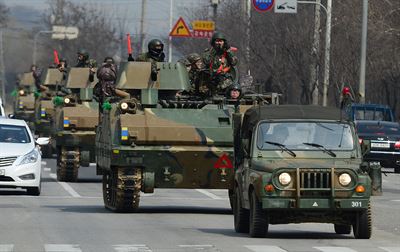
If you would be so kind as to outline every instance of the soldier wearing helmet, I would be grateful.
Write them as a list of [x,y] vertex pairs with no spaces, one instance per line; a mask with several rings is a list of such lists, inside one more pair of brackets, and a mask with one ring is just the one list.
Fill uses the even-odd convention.
[[96,72],[97,63],[95,60],[91,59],[89,59],[89,53],[84,49],[79,49],[77,53],[77,63],[75,66],[75,67],[82,68],[89,68],[89,81],[91,81],[91,83],[94,79],[94,76]]
[[148,52],[140,54],[137,60],[137,61],[154,62],[164,62],[165,55],[163,51],[164,45],[161,40],[157,39],[152,39],[148,44]]
[[211,40],[211,48],[204,54],[203,59],[205,66],[210,72],[210,80],[211,85],[210,87],[212,95],[219,93],[224,94],[229,86],[232,85],[234,78],[232,74],[233,68],[237,63],[237,57],[233,53],[225,37],[222,33],[215,32]]

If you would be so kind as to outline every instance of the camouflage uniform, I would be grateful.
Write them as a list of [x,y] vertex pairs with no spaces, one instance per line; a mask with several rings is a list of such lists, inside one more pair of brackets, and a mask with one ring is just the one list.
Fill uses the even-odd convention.
[[[234,71],[233,67],[237,64],[237,58],[230,49],[230,47],[227,42],[224,35],[218,32],[215,32],[211,40],[211,48],[204,53],[203,58],[204,63],[206,68],[210,70],[210,83],[209,87],[212,95],[218,94],[224,94],[227,88],[233,83],[234,79],[232,72]],[[222,49],[216,44],[216,40],[220,40],[224,41]]]
[[110,57],[106,57],[102,65],[97,71],[97,77],[99,81],[96,85],[94,90],[95,94],[99,99],[99,109],[101,113],[102,111],[102,106],[106,98],[106,97],[110,97],[115,96],[115,87],[117,76],[117,69],[112,58]]
[[[97,66],[97,62],[95,60],[91,59],[89,59],[89,54],[86,50],[82,49],[80,49],[77,53],[78,56],[77,63],[75,66],[75,67],[82,68],[90,68],[89,75],[89,81],[92,82],[94,81],[94,77],[95,71],[91,69],[98,67]],[[78,57],[81,56],[83,57]]]
[[147,62],[151,62],[151,79],[154,81],[158,80],[157,79],[157,75],[158,71],[157,67],[156,62],[164,62],[165,55],[163,51],[164,46],[161,40],[157,39],[152,39],[148,44],[148,52],[140,54],[137,59],[137,61]]

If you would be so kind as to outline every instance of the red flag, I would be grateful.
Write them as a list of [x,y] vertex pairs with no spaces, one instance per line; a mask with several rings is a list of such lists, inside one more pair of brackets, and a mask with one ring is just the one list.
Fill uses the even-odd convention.
[[54,64],[55,62],[58,66],[59,62],[60,64],[59,60],[58,53],[55,49],[53,52],[54,56]]
[[126,34],[127,36],[127,42],[128,54],[132,54],[131,41],[130,34]]

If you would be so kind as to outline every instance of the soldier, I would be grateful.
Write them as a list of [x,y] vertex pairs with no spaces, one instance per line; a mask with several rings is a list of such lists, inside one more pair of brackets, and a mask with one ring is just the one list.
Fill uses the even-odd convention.
[[57,68],[63,75],[63,80],[66,80],[67,74],[67,66],[68,68],[67,60],[65,58],[61,58],[59,61],[59,65],[58,63]]
[[148,52],[140,54],[137,60],[138,61],[147,62],[151,62],[151,79],[154,81],[158,80],[157,79],[158,70],[157,67],[156,62],[164,62],[165,55],[163,51],[164,45],[161,40],[157,39],[152,39],[148,44]]
[[115,87],[117,76],[117,70],[116,66],[112,57],[105,57],[104,61],[100,67],[97,71],[97,77],[99,81],[96,85],[94,89],[95,94],[99,99],[99,104],[100,112],[102,112],[102,105],[106,97],[110,97],[115,96]]
[[217,93],[223,94],[229,86],[233,83],[234,77],[232,74],[233,68],[237,63],[237,57],[233,54],[227,41],[225,37],[222,33],[215,32],[211,40],[211,48],[204,54],[203,59],[206,68],[208,68],[210,72],[211,84],[210,88],[213,96]]
[[32,75],[34,79],[34,83],[37,89],[37,91],[39,91],[41,90],[41,86],[40,81],[41,83],[41,77],[42,71],[41,69],[36,66],[38,65],[33,64],[32,66],[31,64],[31,69]]
[[91,83],[94,79],[94,75],[96,71],[95,69],[97,66],[97,64],[95,60],[91,59],[89,59],[89,53],[84,49],[80,49],[77,53],[77,64],[74,66],[80,68],[84,68],[88,67],[89,69],[89,80]]

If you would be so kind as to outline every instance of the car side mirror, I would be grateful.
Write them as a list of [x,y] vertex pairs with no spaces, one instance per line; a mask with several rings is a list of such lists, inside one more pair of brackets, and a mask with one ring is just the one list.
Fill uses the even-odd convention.
[[8,118],[13,119],[14,118],[14,114],[8,114]]
[[41,145],[39,146],[48,145],[50,141],[50,138],[46,137],[40,137],[36,139],[36,144]]
[[368,153],[369,153],[371,148],[370,144],[370,140],[363,140],[361,144],[361,150],[362,156],[364,156]]

